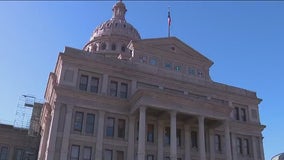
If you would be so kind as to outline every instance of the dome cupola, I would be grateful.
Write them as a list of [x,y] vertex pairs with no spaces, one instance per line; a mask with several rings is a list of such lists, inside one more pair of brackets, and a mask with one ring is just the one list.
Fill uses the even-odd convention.
[[113,7],[112,12],[113,10],[113,13],[112,18],[104,22],[95,29],[88,43],[84,46],[83,50],[94,53],[99,53],[107,55],[117,57],[118,55],[121,59],[121,55],[124,55],[129,54],[127,47],[128,43],[132,40],[140,40],[141,38],[138,32],[131,24],[126,22],[125,15],[127,10],[124,3],[122,1],[118,1]]

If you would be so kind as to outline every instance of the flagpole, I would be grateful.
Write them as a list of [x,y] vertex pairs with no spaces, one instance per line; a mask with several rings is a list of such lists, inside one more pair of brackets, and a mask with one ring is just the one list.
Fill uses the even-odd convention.
[[170,11],[170,7],[168,7],[168,37],[170,37],[170,30],[171,20]]

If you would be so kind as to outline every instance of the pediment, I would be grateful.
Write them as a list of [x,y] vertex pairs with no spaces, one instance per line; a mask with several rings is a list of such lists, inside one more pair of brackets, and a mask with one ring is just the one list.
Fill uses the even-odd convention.
[[186,44],[177,38],[175,37],[171,37],[169,38],[165,38],[145,39],[131,42],[130,45],[134,50],[138,50],[142,52],[149,52],[147,53],[163,56],[165,56],[178,61],[182,60],[187,62],[194,61],[194,63],[202,64],[202,65],[207,67],[209,68],[213,63],[212,61],[203,55]]

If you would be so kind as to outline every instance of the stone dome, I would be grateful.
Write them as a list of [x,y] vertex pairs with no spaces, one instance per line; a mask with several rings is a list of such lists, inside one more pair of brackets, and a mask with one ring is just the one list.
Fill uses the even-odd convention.
[[113,14],[112,18],[104,22],[95,29],[88,43],[84,46],[83,50],[96,53],[97,52],[108,52],[108,54],[117,55],[117,53],[126,52],[127,52],[127,48],[126,48],[128,44],[131,40],[139,40],[141,39],[140,35],[136,29],[129,23],[125,20],[125,14],[127,10],[124,3],[122,1],[118,1],[113,7],[112,12],[113,10]]

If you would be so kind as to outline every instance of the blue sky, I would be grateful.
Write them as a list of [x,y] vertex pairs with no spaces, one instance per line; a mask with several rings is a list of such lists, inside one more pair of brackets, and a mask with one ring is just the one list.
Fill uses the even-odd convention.
[[[283,134],[284,128],[284,109],[283,101],[284,81],[283,66],[284,54],[284,2],[276,1],[272,2],[254,1],[249,2],[235,1],[228,2],[222,1],[158,1],[154,2],[150,1],[125,1],[128,11],[126,15],[127,20],[138,30],[142,38],[167,37],[167,10],[170,5],[172,21],[171,35],[175,36],[207,57],[214,62],[209,74],[214,81],[250,90],[257,92],[257,96],[263,100],[259,106],[260,110],[261,122],[267,126],[263,132],[265,155],[267,160],[274,155],[284,151],[284,138]],[[0,90],[0,121],[13,123],[19,98],[22,94],[29,94],[43,100],[43,98],[49,73],[54,71],[55,64],[59,52],[63,51],[65,46],[77,48],[82,48],[89,39],[95,27],[111,17],[112,13],[111,9],[115,1],[61,2],[0,2]]]

